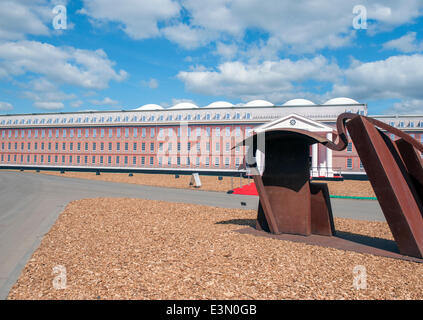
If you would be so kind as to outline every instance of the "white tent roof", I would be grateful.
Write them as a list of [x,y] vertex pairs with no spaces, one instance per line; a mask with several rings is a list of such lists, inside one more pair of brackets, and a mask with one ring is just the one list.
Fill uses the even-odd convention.
[[155,104],[147,104],[145,105],[144,105],[140,107],[135,109],[136,110],[161,110],[164,108],[159,105]]
[[297,106],[310,105],[314,105],[316,104],[311,101],[306,99],[293,99],[284,103],[283,106]]
[[244,106],[255,107],[261,107],[274,106],[274,104],[268,101],[264,100],[254,100],[249,102]]
[[188,102],[181,102],[169,108],[170,109],[192,109],[199,108],[198,106],[192,103]]
[[214,102],[209,104],[210,105],[205,106],[205,108],[225,108],[232,107],[233,105],[232,103],[224,101],[218,101]]
[[339,98],[335,98],[331,99],[324,103],[324,105],[333,105],[350,104],[358,104],[360,103],[355,100],[350,98],[342,97],[337,97]]

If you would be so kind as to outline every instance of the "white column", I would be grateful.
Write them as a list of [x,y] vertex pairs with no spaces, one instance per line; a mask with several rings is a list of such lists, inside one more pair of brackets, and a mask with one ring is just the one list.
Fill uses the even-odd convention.
[[316,143],[312,145],[312,176],[318,176],[318,144]]
[[[333,177],[333,172],[332,155],[332,150],[328,148],[327,149],[327,159],[328,173],[328,177]],[[332,133],[327,133],[326,137],[327,137],[328,140],[332,141]]]

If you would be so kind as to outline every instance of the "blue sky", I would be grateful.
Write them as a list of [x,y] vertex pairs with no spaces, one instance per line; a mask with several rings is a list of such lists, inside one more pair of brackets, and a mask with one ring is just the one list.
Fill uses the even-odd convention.
[[[322,104],[330,98],[344,96],[368,104],[370,114],[397,113],[408,114],[423,113],[423,0],[364,0],[360,1],[312,0],[285,1],[281,0],[207,0],[153,0],[68,0],[0,0],[0,113],[14,113],[133,109],[150,102],[167,107],[181,101],[190,101],[200,106],[219,100],[225,100],[235,104],[263,98],[279,105],[292,98],[305,98]],[[57,4],[66,7],[66,29],[54,29],[53,22],[58,20]]]

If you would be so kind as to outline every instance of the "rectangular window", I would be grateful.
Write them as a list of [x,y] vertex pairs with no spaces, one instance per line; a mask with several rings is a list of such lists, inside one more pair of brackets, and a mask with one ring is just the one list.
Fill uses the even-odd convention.
[[236,136],[240,136],[241,134],[241,128],[240,127],[236,127],[235,131],[236,129],[235,134]]
[[154,152],[154,143],[150,143],[150,152]]
[[230,135],[230,127],[226,127],[225,129],[225,133],[226,137],[229,137]]
[[150,136],[152,139],[155,135],[155,128],[151,128],[150,131]]
[[348,169],[352,169],[353,167],[353,159],[349,158],[347,160],[347,167]]
[[347,152],[352,152],[352,142],[349,142],[347,146]]

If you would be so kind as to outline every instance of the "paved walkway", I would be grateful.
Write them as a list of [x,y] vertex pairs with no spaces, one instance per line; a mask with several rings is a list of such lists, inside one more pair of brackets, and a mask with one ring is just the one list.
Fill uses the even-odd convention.
[[[258,204],[258,197],[252,196],[234,195],[218,192],[201,191],[186,189],[176,189],[109,182],[103,181],[79,179],[25,172],[5,172],[0,172],[0,299],[5,299],[10,289],[16,281],[31,255],[39,245],[43,236],[51,227],[68,202],[79,199],[101,197],[125,197],[188,203],[230,208],[256,209]],[[332,199],[334,216],[358,219],[385,221],[377,201],[367,201]]]

